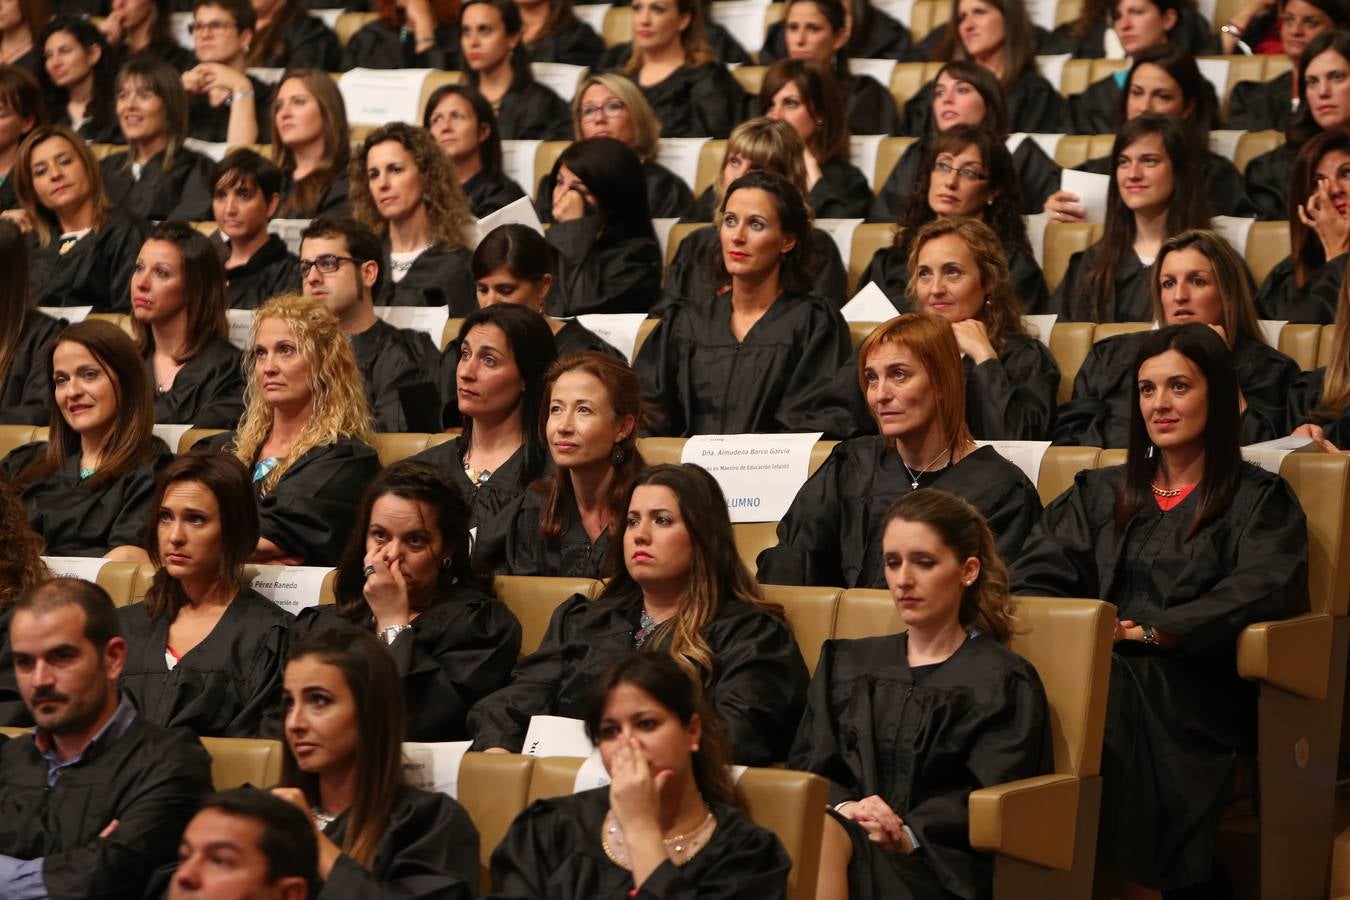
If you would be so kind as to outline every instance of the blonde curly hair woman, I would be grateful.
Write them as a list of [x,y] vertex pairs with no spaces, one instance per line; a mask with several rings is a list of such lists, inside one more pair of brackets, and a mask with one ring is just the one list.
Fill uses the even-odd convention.
[[428,130],[403,123],[390,123],[375,130],[367,137],[351,161],[348,178],[354,215],[383,238],[382,275],[374,301],[380,305],[413,306],[449,306],[451,316],[465,316],[477,308],[474,283],[470,270],[471,250],[469,242],[474,219],[453,167]]
[[251,469],[254,488],[259,494],[261,536],[251,562],[335,567],[348,534],[342,524],[354,521],[361,493],[379,470],[378,456],[371,446],[374,434],[363,382],[349,344],[333,315],[319,301],[292,294],[272,298],[255,313],[246,357],[245,411],[237,431],[211,438],[209,444],[235,456]]

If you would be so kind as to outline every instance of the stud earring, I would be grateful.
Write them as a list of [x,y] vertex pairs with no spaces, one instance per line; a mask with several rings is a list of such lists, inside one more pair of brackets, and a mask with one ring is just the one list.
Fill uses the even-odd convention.
[[613,449],[610,456],[612,464],[617,467],[623,464],[626,459],[626,453],[622,446],[616,444]]

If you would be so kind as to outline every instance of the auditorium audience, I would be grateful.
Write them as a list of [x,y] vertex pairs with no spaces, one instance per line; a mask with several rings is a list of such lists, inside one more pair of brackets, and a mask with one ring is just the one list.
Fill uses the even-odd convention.
[[62,577],[33,589],[18,600],[9,623],[9,637],[19,689],[37,724],[36,732],[0,743],[0,880],[11,897],[141,896],[155,868],[172,860],[182,831],[211,787],[210,758],[190,731],[164,728],[149,721],[116,686],[128,655],[112,600],[104,590],[91,582]]
[[1340,290],[1335,327],[1331,343],[1331,354],[1326,365],[1301,374],[1289,388],[1287,428],[1295,434],[1314,438],[1324,449],[1337,451],[1341,448],[1350,449],[1350,340],[1350,285],[1343,283]]
[[300,283],[298,260],[279,236],[268,233],[268,223],[280,207],[283,174],[276,165],[249,148],[236,148],[213,167],[210,177],[213,194],[213,217],[217,224],[228,290],[229,307],[239,309],[255,309],[272,296],[295,291]]
[[145,539],[155,574],[143,600],[118,610],[127,649],[120,685],[146,720],[165,727],[186,727],[199,736],[281,738],[280,691],[291,615],[248,586],[242,569],[258,542],[258,517],[247,468],[225,454],[189,453],[179,457],[164,470],[155,488]]
[[15,0],[0,10],[0,66],[13,66],[21,68],[35,75],[41,67],[43,53],[36,38],[49,21],[51,13],[49,4],[41,0]]
[[257,17],[249,0],[194,0],[191,29],[197,63],[182,74],[181,80],[188,97],[188,136],[208,142],[226,142],[232,146],[270,142],[274,86],[248,73],[248,53],[257,36]]
[[283,756],[281,785],[272,792],[301,810],[312,822],[319,849],[316,900],[337,900],[418,896],[465,900],[476,896],[479,879],[479,834],[464,808],[447,794],[414,788],[405,782],[402,749],[405,715],[397,668],[387,648],[374,636],[355,628],[324,629],[293,644],[285,670],[284,699],[287,752]]
[[1272,5],[1262,0],[1249,0],[1232,12],[1226,23],[1231,31],[1220,35],[1224,54],[1245,52],[1238,47],[1239,41],[1261,54],[1284,53],[1292,67],[1274,78],[1259,82],[1243,81],[1234,85],[1230,94],[1227,121],[1227,128],[1246,131],[1284,130],[1299,106],[1300,97],[1295,88],[1294,71],[1307,44],[1322,32],[1350,27],[1350,13],[1339,0],[1283,0]]
[[1126,897],[1188,888],[1208,896],[1219,820],[1230,799],[1239,758],[1255,753],[1255,695],[1236,673],[1236,639],[1246,625],[1307,611],[1307,523],[1291,487],[1280,478],[1240,458],[1239,390],[1228,346],[1212,328],[1194,323],[1168,326],[1150,334],[1135,355],[1139,411],[1131,416],[1126,464],[1084,471],[1049,507],[1011,567],[1014,592],[1038,596],[1101,597],[1117,608],[1102,769],[1104,791],[1098,842],[1100,864],[1127,881]]
[[652,466],[637,477],[622,506],[626,511],[612,540],[617,552],[609,569],[610,578],[596,601],[578,593],[561,604],[553,614],[540,647],[516,665],[510,685],[479,702],[468,716],[475,748],[519,752],[532,715],[585,717],[588,694],[612,662],[636,649],[667,654],[685,671],[705,685],[709,700],[726,726],[733,762],[761,766],[784,758],[804,701],[808,672],[779,605],[765,601],[758,585],[737,555],[722,489],[704,469],[688,464]]
[[581,21],[574,12],[571,0],[529,0],[516,3],[522,20],[522,44],[533,63],[557,63],[594,68],[605,49],[604,43],[591,26]]
[[54,400],[48,439],[18,447],[0,462],[0,470],[11,482],[26,505],[30,522],[46,542],[46,552],[53,556],[84,556],[136,562],[149,560],[142,543],[156,476],[173,459],[170,449],[152,433],[154,405],[145,365],[133,342],[119,327],[105,321],[87,320],[61,329],[42,362]]
[[427,101],[422,122],[451,164],[455,179],[465,195],[474,216],[481,219],[525,195],[521,187],[506,175],[503,169],[502,139],[496,116],[487,100],[473,88],[457,85],[448,85],[436,89]]
[[448,70],[460,69],[459,35],[455,22],[457,8],[453,0],[377,0],[372,5],[379,18],[366,24],[349,39],[342,51],[340,70],[345,72],[357,67],[381,69],[426,68]]
[[[844,6],[847,37],[842,50],[848,58],[875,59],[891,59],[901,61],[913,61],[918,58],[911,44],[911,35],[907,26],[875,6],[868,0],[849,0]],[[764,43],[759,55],[760,65],[770,66],[779,60],[789,57],[786,21],[779,21],[765,29]],[[802,37],[799,27],[798,40]]]
[[312,218],[327,212],[343,212],[349,207],[347,170],[350,157],[350,139],[344,103],[334,80],[324,71],[313,69],[290,69],[281,77],[274,102],[271,157],[284,173],[278,215],[282,218]]
[[13,222],[0,220],[0,258],[8,262],[10,270],[0,282],[0,425],[42,425],[51,418],[52,389],[44,360],[49,356],[53,340],[63,323],[35,309],[30,292],[28,244],[20,229]]
[[15,171],[19,147],[24,137],[35,127],[46,122],[46,110],[43,103],[41,87],[32,73],[18,66],[0,64],[0,217],[4,217],[19,204],[14,189]]
[[469,0],[460,7],[459,20],[461,53],[468,85],[478,90],[493,106],[502,139],[566,140],[571,136],[566,102],[549,88],[533,79],[527,52],[522,43],[522,16],[513,0]]
[[491,859],[495,898],[551,897],[570,900],[599,896],[669,896],[785,898],[791,861],[776,835],[749,819],[729,767],[730,754],[721,720],[685,667],[662,653],[629,653],[609,666],[591,689],[582,711],[587,734],[598,748],[612,783],[589,791],[536,801],[517,817]]
[[107,13],[97,24],[111,50],[122,60],[129,61],[137,60],[163,62],[170,65],[179,73],[193,67],[195,60],[191,51],[179,45],[172,32],[172,0],[111,0],[107,8]]
[[1077,59],[1125,58],[1137,51],[1126,46],[1128,33],[1131,46],[1137,47],[1141,34],[1153,34],[1169,8],[1176,11],[1176,21],[1165,28],[1167,42],[1185,48],[1195,55],[1219,53],[1217,32],[1199,8],[1188,3],[1151,9],[1134,4],[1122,6],[1118,0],[1090,0],[1083,5],[1077,18],[1056,27],[1053,33],[1040,42],[1038,54],[1070,53]]
[[341,51],[336,35],[319,19],[306,13],[307,6],[304,0],[251,0],[257,19],[254,39],[247,53],[248,66],[297,70],[312,69],[324,72],[339,71]]
[[469,738],[464,718],[474,703],[507,683],[521,647],[521,629],[515,615],[495,597],[489,576],[478,570],[471,557],[470,510],[447,471],[425,463],[403,460],[385,469],[366,490],[334,582],[336,603],[302,610],[296,629],[299,636],[345,622],[377,636],[387,645],[398,670],[406,712],[406,741],[451,741]]
[[[1126,58],[1132,58],[1148,49],[1170,44],[1187,45],[1172,33],[1182,21],[1183,12],[1195,13],[1192,8],[1181,0],[1109,0],[1112,36],[1116,38]],[[1108,75],[1067,100],[1069,130],[1074,133],[1085,134],[1111,133],[1120,96],[1127,83],[1127,72],[1123,70]],[[1194,53],[1208,52],[1208,48],[1187,47]],[[1095,55],[1078,52],[1078,56]]]
[[27,727],[34,723],[19,691],[9,641],[9,628],[16,601],[24,594],[50,578],[51,574],[42,558],[44,547],[43,538],[29,526],[26,507],[4,479],[0,479],[0,532],[6,535],[6,554],[0,558],[0,727]]
[[120,137],[115,109],[114,86],[117,58],[97,28],[85,19],[57,15],[39,34],[39,44],[43,49],[43,68],[37,72],[46,96],[47,118],[51,123],[67,125],[87,141],[116,142]]

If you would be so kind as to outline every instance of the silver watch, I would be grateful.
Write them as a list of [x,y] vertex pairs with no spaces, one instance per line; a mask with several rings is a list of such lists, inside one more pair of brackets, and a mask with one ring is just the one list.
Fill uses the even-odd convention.
[[399,634],[412,628],[411,624],[397,624],[381,629],[378,634],[381,640],[387,645],[391,645],[395,641]]

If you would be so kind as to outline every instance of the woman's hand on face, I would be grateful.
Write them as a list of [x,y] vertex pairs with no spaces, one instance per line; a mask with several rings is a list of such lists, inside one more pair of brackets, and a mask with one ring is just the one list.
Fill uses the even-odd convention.
[[1062,190],[1054,192],[1046,201],[1043,210],[1053,222],[1085,222],[1086,210],[1081,204],[1081,197],[1071,192]]
[[653,773],[649,759],[636,740],[629,737],[619,736],[611,765],[610,805],[626,835],[634,834],[644,829],[653,828],[660,834],[659,815],[662,789],[674,774],[669,769]]
[[395,625],[410,624],[411,612],[406,581],[401,570],[401,561],[397,558],[387,563],[381,550],[377,550],[367,554],[364,560],[365,567],[375,569],[366,579],[363,591],[363,595],[373,614],[377,631]]
[[1347,252],[1347,238],[1350,238],[1350,210],[1346,215],[1338,212],[1330,196],[1329,184],[1323,181],[1304,204],[1300,205],[1298,211],[1299,217],[1303,224],[1316,232],[1323,247],[1325,257],[1329,260]]
[[989,338],[986,326],[981,320],[972,318],[951,324],[957,341],[959,350],[967,356],[977,365],[998,357]]
[[563,222],[576,220],[582,218],[586,213],[586,205],[587,199],[579,189],[567,189],[559,196],[556,192],[553,204],[553,217],[555,222]]

